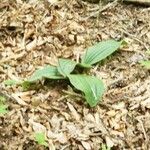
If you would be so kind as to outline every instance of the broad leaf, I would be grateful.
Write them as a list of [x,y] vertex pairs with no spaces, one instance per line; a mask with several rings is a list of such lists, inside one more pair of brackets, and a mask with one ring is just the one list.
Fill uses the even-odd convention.
[[147,68],[148,69],[150,69],[150,61],[140,61],[141,65]]
[[115,51],[121,46],[122,41],[120,42],[113,40],[106,40],[108,41],[103,41],[94,45],[94,46],[88,48],[85,54],[82,58],[81,64],[84,66],[90,66],[102,60],[113,53]]
[[47,144],[44,133],[36,133],[35,135],[35,139],[38,143],[38,144],[46,146],[48,146],[48,142]]
[[104,92],[104,87],[103,82],[95,77],[91,76],[81,75],[68,75],[68,77],[72,85],[79,90],[83,92],[84,92],[85,96],[85,98],[90,106],[92,107],[96,106],[96,104],[100,101],[102,96]]
[[59,73],[65,77],[72,72],[77,64],[76,62],[68,59],[60,59],[58,60],[58,64],[57,68]]
[[42,78],[57,79],[62,79],[63,78],[58,72],[56,67],[52,66],[48,66],[50,65],[46,66],[43,68],[35,71],[34,74],[26,81],[32,82],[36,82],[34,81],[41,80]]

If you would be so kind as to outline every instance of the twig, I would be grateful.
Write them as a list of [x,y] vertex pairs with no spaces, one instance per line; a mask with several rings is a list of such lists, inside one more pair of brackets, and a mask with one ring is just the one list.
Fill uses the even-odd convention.
[[123,2],[130,3],[136,3],[140,5],[140,4],[143,5],[150,6],[150,1],[148,0],[123,0]]
[[142,121],[140,120],[142,119],[137,119],[141,125],[141,127],[143,131],[144,136],[146,141],[148,141],[148,139],[144,126]]
[[109,3],[97,11],[92,13],[86,18],[85,19],[85,20],[90,18],[93,17],[97,16],[98,14],[106,10],[111,7],[115,7],[117,4],[118,0],[116,0],[114,1]]
[[148,52],[149,48],[145,45],[147,44],[144,43],[133,35],[128,32],[127,32],[123,29],[117,29],[122,32],[130,37],[131,37],[145,47],[145,48]]

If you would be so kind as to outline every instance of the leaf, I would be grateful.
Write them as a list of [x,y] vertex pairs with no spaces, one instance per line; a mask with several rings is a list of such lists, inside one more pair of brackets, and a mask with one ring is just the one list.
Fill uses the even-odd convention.
[[88,68],[86,69],[91,68],[91,65],[89,64],[78,63],[77,65],[80,67],[84,68]]
[[122,40],[121,43],[121,45],[126,46],[128,45],[128,42],[124,40]]
[[81,64],[84,66],[88,65],[89,66],[90,66],[102,60],[113,53],[115,51],[121,46],[122,41],[120,42],[113,40],[106,40],[108,41],[103,41],[94,45],[94,46],[88,48],[85,54],[82,58]]
[[58,62],[58,67],[57,68],[59,73],[65,77],[72,72],[77,64],[76,62],[68,59],[59,59]]
[[150,69],[150,61],[140,61],[140,63],[143,67],[144,66],[148,69]]
[[42,69],[36,70],[32,76],[26,81],[30,82],[34,82],[38,80],[41,80],[42,78],[57,79],[63,79],[63,78],[58,72],[56,67],[47,65],[48,66],[43,67]]
[[23,81],[21,85],[23,89],[23,91],[26,91],[30,89],[33,83],[28,81],[24,81],[24,83]]
[[90,106],[93,107],[97,105],[97,104],[100,100],[104,92],[104,87],[103,82],[95,77],[91,76],[81,75],[68,75],[68,77],[72,85],[79,90],[83,92],[84,92],[86,101],[87,101]]
[[4,84],[8,86],[12,86],[18,84],[20,84],[20,81],[12,80],[6,80],[5,79]]
[[101,150],[111,150],[108,146],[108,149],[105,144],[102,144],[102,146]]
[[102,150],[107,150],[106,145],[104,144],[102,144]]
[[48,142],[47,144],[44,133],[36,133],[35,135],[35,139],[38,143],[38,144],[46,146],[48,146]]
[[8,111],[7,110],[7,106],[5,105],[0,105],[0,115],[3,115],[7,113]]

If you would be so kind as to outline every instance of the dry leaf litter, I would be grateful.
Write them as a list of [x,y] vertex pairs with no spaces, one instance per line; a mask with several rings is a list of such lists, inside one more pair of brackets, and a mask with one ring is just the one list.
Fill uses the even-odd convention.
[[[103,6],[75,0],[40,0],[29,0],[25,1],[21,0],[1,0],[0,5],[0,94],[7,97],[8,114],[0,117],[0,150],[41,150],[46,148],[37,144],[33,136],[35,132],[44,132],[49,145],[48,149],[53,150],[97,150],[101,149],[102,142],[113,149],[120,150],[149,150],[150,140],[150,72],[140,66],[138,62],[148,58],[145,52],[150,46],[150,9],[146,7],[127,5],[117,3],[103,10],[98,15],[97,11],[103,8]],[[112,56],[110,57],[100,65],[96,65],[90,72],[103,80],[107,89],[102,102],[94,108],[90,108],[78,94],[72,95],[64,91],[72,93],[72,89],[65,83],[56,83],[45,81],[45,84],[41,83],[37,84],[35,88],[24,92],[20,86],[4,86],[3,81],[9,79],[21,80],[27,78],[37,69],[47,64],[56,65],[58,57],[69,58],[79,61],[79,57],[84,53],[85,49],[96,42],[112,38],[117,40],[122,39],[127,41],[128,45],[122,48]]]

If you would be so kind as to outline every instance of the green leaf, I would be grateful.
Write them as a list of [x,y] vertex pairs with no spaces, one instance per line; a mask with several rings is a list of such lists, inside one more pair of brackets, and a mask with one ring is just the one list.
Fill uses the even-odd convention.
[[126,46],[128,45],[128,42],[124,40],[122,40],[121,43],[121,45]]
[[110,150],[112,149],[108,147],[107,149],[107,146],[104,144],[102,144],[102,146],[101,150]]
[[59,59],[58,62],[58,67],[57,68],[59,73],[65,77],[72,72],[77,64],[76,62],[68,59]]
[[7,109],[8,106],[4,105],[0,105],[0,115],[3,115],[7,113],[8,112]]
[[84,92],[86,101],[88,102],[88,104],[92,107],[96,106],[99,101],[100,101],[102,96],[104,92],[104,87],[103,82],[95,77],[91,76],[81,75],[68,75],[68,77],[72,85],[79,90],[83,92]]
[[23,81],[21,85],[23,89],[23,91],[25,91],[29,90],[33,83],[28,81],[24,81],[24,83]]
[[12,80],[6,80],[5,79],[4,84],[8,86],[12,86],[18,84],[20,84],[20,81]]
[[102,144],[102,149],[100,150],[107,150],[106,145],[104,144]]
[[88,68],[86,69],[91,68],[91,65],[87,64],[79,63],[76,65],[83,68]]
[[26,81],[30,82],[34,82],[38,80],[40,80],[44,78],[55,79],[63,79],[63,78],[58,72],[56,67],[47,65],[48,66],[43,67],[42,69],[36,70],[32,76]]
[[38,143],[38,144],[46,146],[48,146],[48,142],[47,144],[44,133],[36,133],[35,135],[35,139]]
[[140,61],[141,65],[147,67],[145,68],[150,69],[150,61]]
[[85,54],[82,59],[81,64],[83,64],[83,66],[87,66],[86,65],[90,66],[102,60],[113,53],[115,51],[121,46],[122,41],[120,42],[113,40],[106,40],[108,41],[103,41],[94,45],[94,46],[88,48]]

